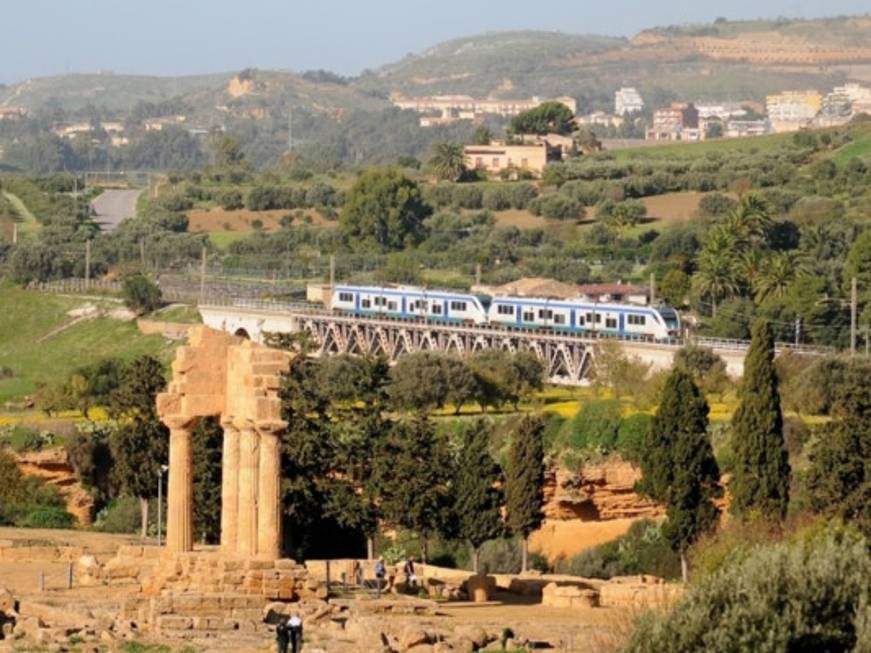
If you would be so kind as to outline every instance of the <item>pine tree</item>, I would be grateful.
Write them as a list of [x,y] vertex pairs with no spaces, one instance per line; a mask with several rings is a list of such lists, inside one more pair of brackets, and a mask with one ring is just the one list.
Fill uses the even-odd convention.
[[783,436],[783,420],[778,389],[778,381],[774,364],[774,338],[768,323],[760,320],[753,327],[751,345],[744,362],[744,376],[739,393],[740,404],[732,420],[732,440],[735,457],[734,474],[731,484],[732,500],[731,508],[733,513],[740,516],[755,513],[771,518],[784,518],[789,500],[790,468]]
[[871,387],[862,368],[854,364],[847,369],[840,394],[836,399],[832,412],[839,418],[824,427],[811,452],[807,483],[811,507],[819,513],[855,522],[866,535],[871,535]]
[[683,579],[687,580],[686,552],[699,535],[714,526],[719,511],[711,501],[720,493],[718,468],[707,432],[709,407],[688,372],[677,367],[668,378],[662,392],[659,408],[646,435],[641,456],[642,478],[638,489],[655,500],[665,503],[667,508],[667,521],[664,527],[664,534],[674,550],[680,554]]
[[512,531],[522,538],[522,573],[528,569],[528,538],[531,532],[540,526],[543,519],[544,452],[543,439],[544,422],[540,417],[526,416],[520,419],[513,431],[508,463],[506,471],[506,492],[507,522]]
[[110,412],[121,424],[110,437],[110,446],[114,463],[113,473],[118,482],[127,493],[140,499],[142,514],[142,538],[147,535],[148,499],[156,496],[158,479],[162,466],[168,463],[169,430],[161,423],[156,412],[156,395],[165,388],[164,369],[160,362],[150,356],[143,356],[130,363],[123,371],[120,385],[110,398]]
[[493,459],[489,450],[491,428],[484,420],[478,420],[466,429],[463,439],[463,446],[455,466],[454,494],[455,498],[455,512],[457,517],[460,536],[469,542],[473,555],[473,570],[478,574],[480,548],[486,541],[502,536],[504,529],[500,512],[503,501],[503,494],[497,486],[502,476],[500,467]]

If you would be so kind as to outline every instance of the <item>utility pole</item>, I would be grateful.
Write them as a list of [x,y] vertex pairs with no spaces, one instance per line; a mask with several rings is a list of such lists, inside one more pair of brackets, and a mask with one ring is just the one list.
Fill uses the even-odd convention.
[[326,303],[326,307],[329,308],[332,306],[332,302],[335,291],[336,262],[335,255],[331,254],[329,257],[329,292]]
[[90,288],[91,268],[91,240],[87,240],[85,244],[85,284],[86,288]]
[[207,257],[207,248],[203,245],[202,250],[201,264],[200,277],[200,288],[199,301],[201,304],[204,303],[205,293],[206,277]]
[[482,267],[480,263],[476,264],[476,274],[475,272],[476,285],[480,285],[481,284],[482,272]]
[[14,221],[12,226],[13,228],[12,242],[13,244],[17,244],[18,240],[18,223]]
[[649,277],[650,299],[650,305],[653,306],[656,304],[656,283],[655,274],[651,273]]
[[851,356],[855,356],[856,350],[857,322],[858,297],[857,278],[853,277],[851,281],[851,321],[850,344],[850,350]]
[[797,317],[795,321],[795,345],[797,348],[800,344],[801,324],[801,318]]
[[139,240],[140,258],[140,262],[142,270],[144,271],[146,266],[145,257],[145,247],[144,240]]

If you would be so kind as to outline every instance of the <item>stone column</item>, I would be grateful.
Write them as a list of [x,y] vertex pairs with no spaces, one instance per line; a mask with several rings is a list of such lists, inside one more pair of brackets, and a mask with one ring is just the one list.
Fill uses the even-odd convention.
[[176,422],[166,422],[170,429],[169,458],[169,478],[168,482],[166,546],[171,552],[188,552],[193,550],[193,502],[191,429],[189,425]]
[[278,434],[272,429],[262,429],[260,434],[259,482],[258,501],[258,541],[257,550],[259,557],[269,560],[275,560],[280,557],[281,541],[281,507],[280,484],[280,448]]
[[250,421],[235,424],[240,432],[240,445],[238,483],[238,528],[236,552],[243,555],[253,555],[257,553],[258,531],[258,504],[260,444],[260,439],[259,435]]
[[226,553],[236,553],[238,545],[239,491],[240,435],[239,431],[230,420],[222,420],[222,426],[224,430],[222,457],[221,528],[221,548]]

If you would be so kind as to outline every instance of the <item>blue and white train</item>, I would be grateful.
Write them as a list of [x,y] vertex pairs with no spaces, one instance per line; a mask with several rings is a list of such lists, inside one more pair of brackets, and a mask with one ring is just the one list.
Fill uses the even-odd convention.
[[614,303],[594,303],[581,298],[562,300],[542,298],[480,295],[451,291],[402,286],[394,287],[375,287],[340,285],[333,292],[329,307],[335,311],[360,316],[426,320],[431,322],[499,326],[509,329],[529,329],[576,333],[600,333],[606,335],[627,336],[655,340],[662,340],[680,335],[681,327],[680,315],[672,308],[667,306],[654,307]]

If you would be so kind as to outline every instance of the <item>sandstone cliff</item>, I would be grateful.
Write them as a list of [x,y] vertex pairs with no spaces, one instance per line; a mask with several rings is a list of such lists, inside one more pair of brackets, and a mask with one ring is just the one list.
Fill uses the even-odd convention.
[[78,481],[64,449],[51,449],[35,452],[24,452],[15,454],[17,465],[23,474],[37,476],[46,480],[49,484],[59,488],[66,499],[66,511],[75,516],[81,526],[89,526],[92,522],[93,500],[91,496],[81,485]]
[[637,494],[633,488],[641,474],[639,468],[616,457],[600,463],[583,465],[579,470],[569,469],[562,465],[550,468],[546,474],[544,491],[545,499],[544,511],[545,520],[540,529],[531,536],[531,548],[552,560],[558,557],[570,557],[580,552],[616,538],[625,533],[634,521],[645,518],[657,519],[664,516],[664,507]]

